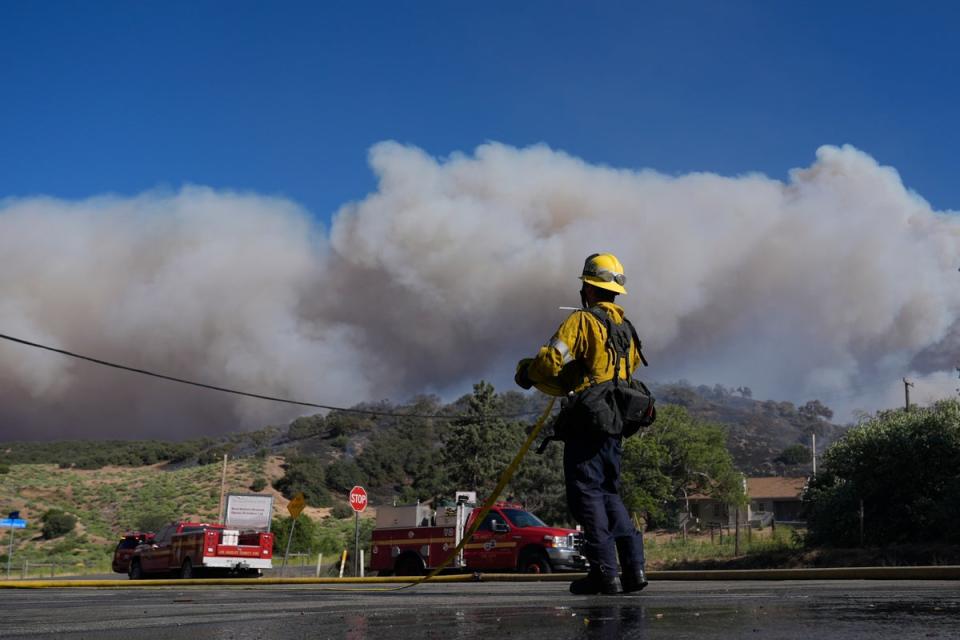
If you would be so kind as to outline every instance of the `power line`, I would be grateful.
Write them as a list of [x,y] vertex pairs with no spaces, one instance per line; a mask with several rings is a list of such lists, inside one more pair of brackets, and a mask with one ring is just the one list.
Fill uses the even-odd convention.
[[[23,345],[49,351],[74,358],[113,368],[179,383],[216,391],[275,402],[335,411],[383,417],[407,417],[429,419],[444,419],[451,420],[465,417],[436,414],[403,413],[366,409],[349,408],[295,400],[232,389],[162,374],[100,359],[29,341],[0,333],[0,338]],[[514,414],[498,414],[483,416],[477,416],[477,420],[508,419],[517,418],[533,415],[536,411]]]

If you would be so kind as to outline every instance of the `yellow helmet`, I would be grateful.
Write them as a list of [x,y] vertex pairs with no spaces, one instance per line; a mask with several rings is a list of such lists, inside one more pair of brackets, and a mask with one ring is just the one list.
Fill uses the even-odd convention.
[[624,286],[626,280],[623,267],[619,260],[611,253],[596,253],[589,256],[585,262],[582,274],[579,279],[591,285],[625,295],[627,292]]

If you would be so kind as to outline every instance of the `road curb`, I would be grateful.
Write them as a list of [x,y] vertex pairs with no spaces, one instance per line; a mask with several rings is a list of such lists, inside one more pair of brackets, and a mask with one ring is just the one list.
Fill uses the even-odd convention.
[[[813,568],[781,569],[677,571],[652,571],[647,574],[651,581],[746,581],[834,580],[960,580],[960,566],[945,566]],[[0,589],[89,588],[118,588],[220,586],[325,585],[417,584],[423,580],[419,577],[311,578],[266,578],[169,579],[123,580],[20,580],[0,581]],[[502,582],[567,582],[586,574],[504,574],[478,573],[434,576],[429,583]]]
[[813,568],[773,569],[723,570],[695,570],[653,571],[648,573],[650,581],[665,580],[683,580],[688,581],[721,580],[731,581],[746,580],[951,580],[960,579],[960,566],[944,566],[855,567]]

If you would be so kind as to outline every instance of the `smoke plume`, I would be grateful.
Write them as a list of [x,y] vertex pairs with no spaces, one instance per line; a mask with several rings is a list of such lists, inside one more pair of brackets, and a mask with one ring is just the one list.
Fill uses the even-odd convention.
[[[818,397],[844,417],[902,402],[902,376],[916,379],[912,395],[918,402],[956,393],[952,371],[960,359],[960,291],[957,286],[960,219],[952,212],[939,212],[904,186],[896,171],[851,147],[821,147],[811,167],[792,171],[786,183],[757,174],[733,177],[702,173],[673,176],[592,165],[542,145],[522,149],[496,144],[481,145],[474,153],[436,159],[415,148],[385,141],[369,153],[380,186],[364,200],[344,205],[326,230],[291,200],[193,187],[129,198],[107,196],[78,201],[38,198],[0,200],[0,333],[182,377],[263,393],[338,405],[431,392],[453,397],[482,377],[509,388],[515,362],[543,344],[565,315],[557,306],[578,304],[578,274],[586,255],[599,251],[615,252],[627,268],[629,294],[620,301],[640,332],[651,364],[644,378],[751,387],[755,397],[804,401]],[[0,344],[0,440],[103,436],[177,438],[282,423],[307,410],[223,395],[121,372],[4,342]]]

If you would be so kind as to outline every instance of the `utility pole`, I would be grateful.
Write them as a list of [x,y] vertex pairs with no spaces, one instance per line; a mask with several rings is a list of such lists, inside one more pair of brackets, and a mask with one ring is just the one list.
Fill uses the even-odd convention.
[[816,476],[817,468],[817,456],[816,441],[816,437],[815,433],[811,433],[811,441],[812,463],[812,472],[814,476]]
[[864,545],[864,503],[862,499],[859,502],[859,528],[860,546],[863,547]]
[[219,512],[220,516],[220,522],[223,523],[225,519],[224,509],[225,507],[224,503],[226,483],[227,465],[228,455],[225,453],[223,457],[223,463],[221,483]]
[[909,388],[914,386],[914,383],[910,382],[904,377],[903,379],[905,394],[905,410],[909,412],[910,410],[910,401]]
[[7,579],[10,580],[12,557],[13,557],[14,543],[14,533],[15,529],[11,525],[10,529],[11,533],[10,541],[10,545],[7,558],[6,575]]

